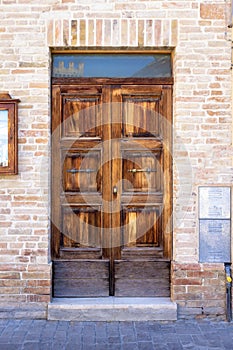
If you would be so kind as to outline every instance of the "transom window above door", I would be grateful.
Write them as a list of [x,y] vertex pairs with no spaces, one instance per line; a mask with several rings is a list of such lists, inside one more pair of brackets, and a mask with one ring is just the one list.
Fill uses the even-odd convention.
[[95,78],[99,77],[110,78],[149,78],[170,77],[172,76],[171,61],[171,54],[135,54],[131,53],[123,54],[115,54],[54,54],[52,57],[52,77],[55,78],[86,78],[90,77]]

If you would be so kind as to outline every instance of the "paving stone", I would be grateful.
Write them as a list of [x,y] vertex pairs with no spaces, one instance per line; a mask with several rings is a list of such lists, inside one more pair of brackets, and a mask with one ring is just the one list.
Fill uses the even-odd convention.
[[100,337],[102,336],[98,337],[97,335],[96,340],[96,344],[108,344],[108,340],[106,336],[104,336]]
[[119,324],[117,323],[109,323],[111,324],[107,324],[107,334],[110,335],[114,336],[115,335],[119,335]]
[[130,342],[132,343],[123,344],[122,346],[122,350],[138,350],[139,348],[138,349],[138,344],[135,342]]
[[91,350],[95,349],[95,344],[93,343],[88,343],[90,344],[84,343],[83,344],[82,350]]
[[1,350],[19,350],[21,349],[21,345],[15,344],[1,344]]
[[80,343],[82,339],[82,335],[80,331],[80,333],[73,332],[69,330],[68,334],[67,332],[67,338],[66,336],[67,341],[76,343]]
[[110,336],[109,338],[108,336],[108,342],[111,343],[115,343],[115,344],[120,342],[120,337],[119,336],[115,336],[114,338],[114,336]]
[[66,350],[82,350],[82,343],[75,344],[72,342],[68,342],[65,347]]
[[66,339],[66,331],[60,330],[61,331],[57,330],[55,333],[55,335],[54,335],[56,339],[62,339],[60,340]]
[[121,322],[119,325],[120,333],[123,335],[135,335],[134,325],[133,322]]
[[[53,326],[56,326],[57,331],[58,330],[62,330],[67,329],[69,325],[67,321],[59,321]],[[49,324],[50,328],[52,325],[53,324]]]
[[167,323],[147,322],[69,322],[38,320],[28,322],[24,320],[0,320],[0,350],[90,350],[174,350],[233,350],[233,323],[221,322],[216,322],[180,321]]
[[25,342],[23,345],[22,349],[25,350],[40,350],[40,343],[38,342]]
[[109,343],[107,339],[100,339],[98,340],[97,338],[96,345],[97,346],[99,347],[102,346],[102,349],[107,347]]
[[227,337],[223,338],[222,337],[223,348],[226,349],[232,350],[233,344],[233,343],[232,339],[230,339]]
[[[95,349],[96,350],[101,350],[109,348],[108,347],[107,343],[105,347],[103,347],[103,344],[96,344]],[[69,349],[72,350],[73,350],[73,348]]]
[[52,343],[52,348],[50,349],[55,350],[65,350],[65,344],[64,343],[55,341],[55,342]]
[[181,335],[186,335],[191,333],[192,334],[198,334],[200,333],[199,329],[198,331],[196,330],[192,331],[192,330],[185,326],[183,328],[180,324],[178,327],[175,327],[175,333]]
[[169,349],[170,350],[182,350],[183,348],[183,347],[180,342],[172,342],[168,341],[167,344],[167,345]]
[[156,344],[158,345],[154,345],[153,349],[156,350],[169,350],[168,346],[164,344]]
[[45,342],[41,343],[40,341],[40,348],[38,349],[43,350],[51,350],[52,348],[52,343],[47,342],[49,343],[43,343]]
[[154,346],[158,346],[167,342],[166,341],[164,338],[165,337],[160,334],[152,337],[152,341],[154,345]]
[[192,336],[194,344],[199,346],[199,345],[203,346],[207,346],[208,344],[208,342],[206,338],[202,335],[200,336],[194,335]]
[[186,350],[209,350],[209,348],[207,347],[198,346],[193,344],[191,344],[183,346],[183,349]]
[[146,332],[140,332],[138,331],[136,335],[138,341],[152,340],[151,339],[151,334],[150,334]]
[[170,332],[166,333],[166,336],[167,342],[173,343],[171,342],[177,342],[179,339],[178,335],[175,333],[168,333]]
[[191,335],[184,334],[180,334],[178,335],[177,333],[177,336],[179,339],[182,345],[186,345],[193,344],[193,340],[191,336]]
[[123,343],[127,343],[136,342],[137,340],[135,334],[129,333],[131,334],[124,335],[121,337],[123,342]]
[[152,332],[160,332],[161,330],[161,324],[157,323],[148,323],[148,330]]
[[[119,344],[113,344],[115,345],[111,344],[113,345],[108,345],[108,350],[121,350],[122,348],[120,342]],[[92,348],[91,350],[93,350]]]
[[170,325],[161,325],[161,332],[170,333],[176,333],[176,329],[175,329],[174,325],[168,326]]
[[149,350],[153,349],[153,345],[152,342],[138,342],[138,349],[141,350]]
[[4,336],[6,335],[1,335],[0,338],[0,344],[7,343],[8,343],[8,342],[12,337],[7,336],[9,335]]

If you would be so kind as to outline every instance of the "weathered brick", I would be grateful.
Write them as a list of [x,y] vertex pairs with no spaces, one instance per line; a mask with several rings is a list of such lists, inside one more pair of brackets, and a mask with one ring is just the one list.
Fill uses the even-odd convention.
[[221,4],[215,3],[210,3],[204,4],[203,2],[200,6],[200,14],[201,18],[206,19],[215,19],[213,20],[220,19],[224,19],[225,13],[225,5],[220,3]]
[[103,32],[102,34],[103,28],[103,21],[101,20],[96,20],[96,34],[95,32],[96,38],[96,44],[97,46],[101,46],[102,44],[102,40]]
[[86,42],[86,21],[84,20],[80,20],[80,29],[79,27],[80,36],[79,41],[80,39],[80,44],[81,46],[85,46]]
[[[5,12],[1,22],[0,79],[2,88],[21,100],[19,107],[19,175],[11,177],[0,175],[0,275],[4,274],[0,281],[2,300],[11,302],[46,303],[50,300],[51,274],[48,263],[49,219],[49,200],[44,201],[37,190],[41,186],[38,179],[41,170],[40,157],[49,160],[50,134],[50,55],[49,48],[56,47],[61,49],[98,46],[121,47],[163,49],[172,50],[173,72],[175,83],[173,87],[173,114],[174,148],[173,152],[174,242],[174,258],[176,262],[172,265],[171,280],[172,297],[182,308],[182,315],[197,315],[201,318],[203,312],[209,315],[215,312],[223,313],[225,293],[224,264],[199,264],[198,199],[198,187],[212,184],[232,186],[232,136],[230,52],[231,42],[225,38],[226,26],[225,12],[229,10],[224,0],[214,1],[117,1],[106,2],[90,0],[80,4],[72,0],[64,0],[53,4],[44,0],[39,6],[27,0],[4,0],[0,7]],[[45,194],[49,193],[49,180],[42,190]],[[186,193],[184,188],[188,183],[192,189]],[[13,287],[20,295],[11,295]]]
[[76,20],[72,20],[71,31],[71,44],[75,46],[77,43],[77,22]]
[[20,279],[20,273],[16,272],[0,272],[0,278],[3,279]]
[[190,278],[184,279],[178,278],[174,278],[173,283],[175,285],[182,285],[186,286],[193,285],[202,285],[202,280],[197,278]]
[[43,272],[39,273],[40,272],[35,273],[23,272],[22,274],[22,278],[27,280],[34,279],[46,279],[44,278],[50,279],[50,273]]
[[88,43],[90,46],[94,45],[94,20],[91,20],[91,18],[88,22]]
[[138,46],[141,47],[139,46],[144,46],[144,42],[145,28],[145,24],[144,20],[139,20],[138,25]]
[[133,30],[132,25],[132,21],[131,24],[131,31],[129,35],[128,24],[128,20],[124,19],[121,22],[121,45],[128,45],[128,40],[129,42],[128,38],[130,34],[131,40],[134,40],[131,38],[135,37],[135,32]]

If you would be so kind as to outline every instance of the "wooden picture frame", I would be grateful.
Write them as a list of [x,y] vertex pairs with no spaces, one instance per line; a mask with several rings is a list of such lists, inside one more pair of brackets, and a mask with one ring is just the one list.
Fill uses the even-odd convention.
[[21,101],[18,99],[14,99],[7,93],[0,93],[0,175],[13,175],[18,173],[18,103]]

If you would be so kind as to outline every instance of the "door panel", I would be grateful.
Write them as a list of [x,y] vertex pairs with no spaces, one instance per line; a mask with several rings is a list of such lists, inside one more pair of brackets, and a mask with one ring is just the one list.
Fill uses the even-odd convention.
[[136,207],[132,208],[125,208],[123,211],[123,218],[122,227],[123,225],[122,234],[122,246],[127,247],[155,247],[159,245],[160,239],[159,235],[160,235],[161,230],[159,216],[160,218],[160,212],[159,208],[149,207],[145,208],[141,207]]
[[161,88],[153,86],[153,88],[150,86],[125,86],[121,92],[121,101],[124,105],[122,118],[123,120],[123,136],[128,137],[134,136],[135,137],[140,137],[152,135],[153,136],[160,136],[160,124],[159,120],[160,104],[162,93]]
[[102,114],[100,108],[104,94],[101,86],[59,86],[53,88],[53,97],[52,146],[53,150],[52,175],[52,209],[53,273],[54,284],[53,295],[59,297],[86,296],[109,296],[109,259],[106,255],[104,247],[105,238],[103,234],[103,198],[107,193],[103,192],[102,181],[102,161],[104,132],[99,126],[101,122]]
[[132,151],[123,151],[122,154],[123,167],[123,171],[122,175],[124,180],[123,183],[123,192],[157,192],[162,190],[161,185],[161,168],[160,161],[161,155],[156,151],[151,152],[149,151],[142,151],[138,152]]
[[101,192],[102,188],[101,176],[102,178],[101,169],[101,151],[86,151],[86,152],[74,149],[75,150],[64,151],[62,159],[63,161],[63,174],[62,178],[63,182],[63,188],[64,192]]
[[83,206],[79,208],[75,207],[63,208],[63,213],[62,218],[63,226],[61,238],[62,238],[61,247],[68,248],[72,247],[79,248],[101,248],[101,219],[102,215],[100,209],[102,208],[86,207]]
[[[171,140],[167,136],[167,128],[171,127],[169,116],[167,112],[167,105],[163,102],[166,97],[163,86],[122,86],[113,90],[113,101],[122,104],[122,117],[117,116],[122,119],[122,128],[123,132],[119,141],[120,145],[115,152],[115,157],[122,160],[122,171],[121,175],[123,184],[116,200],[119,204],[115,206],[121,209],[113,215],[121,230],[121,241],[120,252],[115,249],[115,296],[169,296],[169,260],[169,252],[163,248],[169,244],[165,242],[164,227],[171,233],[171,229],[167,227],[164,205],[165,200],[170,207],[171,188],[165,190],[165,184],[170,184],[167,177],[171,176],[167,168],[170,163],[170,150],[168,146]],[[112,175],[113,186],[120,181],[116,170]],[[154,275],[159,276],[163,270],[163,277],[154,278]],[[170,240],[172,235],[167,235],[165,239]],[[120,121],[114,126],[120,128]],[[113,162],[113,168],[120,165]],[[168,213],[170,209],[166,209]]]
[[127,296],[169,296],[169,271],[171,251],[171,227],[169,222],[171,209],[171,87],[159,85],[123,85],[61,85],[53,87],[53,130],[52,145],[53,149],[52,174],[52,232],[54,291],[54,296],[104,296],[108,295]]
[[170,294],[169,288],[170,280],[170,263],[163,261],[157,261],[154,259],[149,261],[142,259],[140,260],[136,260],[132,262],[127,260],[115,261],[115,296],[128,297],[126,296],[149,297],[168,297]]
[[101,91],[97,87],[95,91],[92,87],[92,89],[73,91],[68,93],[64,93],[62,97],[62,121],[63,125],[62,132],[63,137],[81,137],[79,136],[88,137],[95,137],[99,135],[98,129],[98,125],[100,124],[98,108],[101,103]]
[[98,297],[109,296],[109,260],[87,260],[71,261],[62,259],[64,260],[54,261],[53,266],[53,281],[54,279],[53,287],[54,285],[53,292],[54,296],[59,297]]

